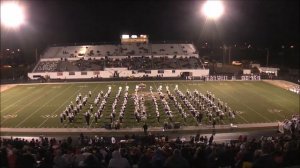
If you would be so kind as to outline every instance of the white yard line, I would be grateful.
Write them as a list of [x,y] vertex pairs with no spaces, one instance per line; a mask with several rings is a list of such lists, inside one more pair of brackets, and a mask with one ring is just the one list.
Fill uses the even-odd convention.
[[[80,89],[74,92],[75,93],[71,95],[73,96],[68,97],[70,98],[68,99],[62,104],[53,112],[50,114],[52,115],[56,113],[62,106],[67,105],[65,104],[74,98],[74,95],[78,94],[83,88],[82,86]],[[42,122],[38,127],[39,128],[50,119],[48,118]]]
[[53,100],[59,96],[65,93],[65,91],[69,89],[72,85],[69,86],[64,89],[64,91],[63,91],[59,94],[58,94],[50,99],[46,102],[45,102],[43,106],[41,106],[37,109],[24,119],[18,124],[14,127],[16,127],[20,126],[22,124],[26,121],[32,116],[36,113],[46,105]]
[[[252,92],[255,93],[257,95],[259,96],[257,97],[261,96],[267,99],[267,101],[270,97],[265,96],[262,94],[257,94],[256,92]],[[278,113],[275,113],[275,114],[284,119],[286,118],[282,115]],[[282,107],[288,111],[290,111],[291,113],[291,111],[285,108],[279,104],[276,105],[280,105],[278,106]],[[265,107],[266,107],[267,111],[268,110],[268,106],[264,105],[266,104],[261,104]],[[268,104],[270,104],[269,102]],[[273,114],[272,112],[271,114]],[[269,113],[270,113],[270,112],[269,111]]]
[[[2,101],[3,97],[0,92],[0,98],[2,106],[3,104],[8,102],[16,98],[16,96],[14,95],[10,96],[12,97],[6,98],[7,99],[3,100]],[[29,90],[24,89],[20,92],[17,93],[21,95],[23,94],[27,91]]]
[[[239,114],[237,112],[237,116],[238,116],[247,123],[250,123],[248,120]],[[216,89],[223,93],[224,95],[225,93],[220,90],[221,89],[214,88]],[[238,102],[235,98],[234,100]],[[232,97],[232,96],[231,95],[231,97]]]
[[[1,109],[1,113],[2,115],[4,111],[8,109],[9,109],[9,107],[13,106],[19,102],[25,100],[23,99],[28,99],[29,96],[33,94],[33,93],[29,94],[25,96],[24,96],[16,101],[16,102],[13,103],[3,109]],[[34,91],[33,92],[35,92],[40,91],[37,89]]]
[[[230,94],[226,94],[228,96],[235,100],[235,101],[240,103],[242,105],[246,107],[257,114],[261,117],[270,122],[271,122],[271,120],[267,118],[252,108],[246,104],[237,100],[237,99]],[[225,94],[225,93],[219,89],[217,88],[212,85],[211,86],[216,89]]]
[[[44,95],[40,96],[35,99],[31,101],[29,101],[31,102],[25,105],[21,107],[23,108],[20,108],[12,114],[16,114],[21,111],[25,108],[32,104],[38,100],[42,97],[44,97],[42,96]],[[2,121],[2,124],[4,124],[8,119],[9,118],[5,119]]]
[[[34,103],[42,97],[44,96],[42,93],[41,95],[30,101],[31,102],[23,106],[13,113],[14,114],[16,114],[25,108]],[[8,119],[9,118],[5,119],[0,123],[3,124],[8,120]],[[0,114],[3,116],[4,116],[4,114]],[[11,111],[7,112],[8,113]]]
[[[193,117],[196,123],[198,123],[197,119],[195,118],[197,117]],[[191,113],[189,109],[188,111],[191,116],[193,115]],[[183,85],[185,88],[191,90],[187,87],[185,86],[187,85]],[[189,97],[188,100],[189,101],[190,101]],[[180,98],[179,99],[182,101]],[[183,93],[184,93],[184,92],[183,91]],[[183,102],[183,104],[184,104],[184,103]],[[247,122],[247,121],[246,120],[246,122]]]
[[[282,106],[281,104],[277,103],[275,104],[281,107],[287,111],[291,112],[289,113],[295,113],[293,111],[289,110],[289,109]],[[279,113],[274,113],[276,114],[284,119],[287,118],[285,116]],[[268,97],[263,94],[260,95],[261,96],[262,96],[266,98],[267,100],[271,97]],[[280,96],[276,95],[274,95],[280,99],[284,99]],[[257,94],[255,91],[254,93],[258,95],[260,94]],[[256,85],[255,87],[257,87]]]
[[[90,128],[94,120],[94,117],[93,117],[90,123],[89,128]],[[92,93],[96,92],[94,91],[100,86],[98,86],[94,88],[92,92]],[[95,108],[95,112],[97,110],[99,110]],[[99,99],[99,103],[102,103],[100,101]],[[96,106],[97,108],[99,107],[97,106]],[[95,101],[95,96],[94,99]],[[94,102],[93,100],[92,102]],[[92,115],[94,115],[93,113]],[[112,91],[112,90],[111,89],[111,91]],[[95,93],[95,95],[96,95],[96,94]],[[104,110],[104,109],[103,108],[103,110]]]
[[[249,123],[249,121],[239,114],[237,114],[239,117],[247,123]],[[197,88],[198,92],[200,92],[202,91],[199,91]],[[218,90],[221,92],[220,90],[216,88]],[[185,85],[184,86],[188,89]],[[211,82],[213,82],[212,80]],[[223,91],[222,93],[224,93]],[[203,94],[204,93],[202,93],[202,94]]]

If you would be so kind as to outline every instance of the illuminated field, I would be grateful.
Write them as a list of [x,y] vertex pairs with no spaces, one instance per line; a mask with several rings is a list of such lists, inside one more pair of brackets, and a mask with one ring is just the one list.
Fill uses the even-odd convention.
[[[207,90],[211,92],[218,98],[227,103],[230,108],[237,111],[237,115],[234,123],[260,123],[281,121],[291,116],[291,115],[299,112],[299,95],[264,82],[260,81],[255,82],[251,81],[204,82],[188,81],[158,81],[152,82],[147,81],[145,82],[112,82],[90,83],[73,83],[49,84],[19,85],[1,93],[1,127],[6,128],[37,128],[82,127],[88,127],[84,121],[83,112],[86,112],[90,103],[93,104],[96,96],[101,90],[105,93],[110,85],[112,87],[112,91],[106,106],[102,117],[96,124],[92,118],[90,127],[102,127],[110,122],[109,116],[112,110],[112,104],[118,89],[121,85],[123,89],[116,108],[117,116],[119,115],[121,105],[123,102],[124,89],[127,83],[129,87],[129,97],[124,120],[122,127],[140,127],[145,122],[137,123],[133,114],[134,104],[132,97],[136,85],[142,83],[146,84],[146,88],[138,94],[144,94],[146,110],[148,116],[146,122],[151,126],[162,126],[164,122],[168,120],[163,110],[163,106],[157,94],[157,88],[162,84],[164,94],[167,98],[166,86],[169,86],[171,92],[176,95],[173,91],[176,84],[184,94],[188,88],[191,91],[197,90],[205,95]],[[92,97],[88,99],[88,105],[84,107],[80,114],[76,116],[75,123],[70,124],[66,121],[61,125],[59,115],[72,100],[75,104],[76,95],[80,92],[84,97],[91,89]],[[167,99],[174,116],[173,122],[180,122],[182,126],[187,125],[198,125],[187,109],[185,111],[189,114],[185,123],[181,117],[171,100]],[[157,98],[159,110],[161,116],[160,123],[158,123],[155,115],[154,106],[151,99],[149,88],[151,85]],[[229,124],[229,119],[225,119],[221,124]],[[209,124],[206,118],[202,124]],[[99,108],[94,107],[94,111]]]

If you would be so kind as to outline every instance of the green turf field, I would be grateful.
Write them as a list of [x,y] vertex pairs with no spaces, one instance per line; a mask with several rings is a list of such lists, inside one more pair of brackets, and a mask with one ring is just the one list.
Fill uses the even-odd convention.
[[[110,122],[109,116],[112,110],[112,104],[118,88],[122,85],[123,91],[127,83],[129,87],[129,97],[124,120],[122,127],[141,127],[143,122],[137,124],[133,113],[134,103],[131,97],[134,91],[136,85],[142,82],[105,82],[103,83],[73,83],[51,84],[19,85],[1,93],[1,127],[24,128],[88,127],[84,122],[84,118],[82,113],[87,111],[89,105],[84,107],[83,111],[77,116],[74,123],[70,124],[66,121],[61,125],[59,115],[72,100],[75,104],[76,95],[80,92],[84,96],[90,90],[93,92],[92,97],[88,99],[88,104],[93,103],[95,98],[101,89],[105,94],[109,86],[113,87],[101,120],[96,123],[92,120],[90,127],[101,127]],[[257,123],[282,121],[285,118],[289,118],[291,115],[299,112],[299,95],[264,82],[260,81],[255,82],[251,81],[204,82],[188,81],[156,81],[154,82],[143,82],[147,87],[138,94],[145,94],[145,100],[146,110],[148,117],[146,122],[151,126],[162,126],[165,119],[168,120],[162,109],[162,103],[157,96],[157,101],[161,118],[158,124],[155,115],[154,106],[150,96],[149,87],[152,86],[155,93],[157,88],[161,85],[163,86],[163,93],[167,96],[165,86],[168,85],[172,93],[176,84],[184,94],[188,88],[191,92],[196,89],[204,94],[208,91],[212,92],[216,97],[227,103],[230,108],[237,111],[237,115],[234,123]],[[174,116],[174,121],[181,122],[181,125],[196,125],[196,120],[190,115],[187,119],[187,123],[183,120],[172,102],[167,98]],[[123,99],[124,92],[121,92],[121,98],[117,105],[116,111],[118,116]],[[229,124],[230,120],[226,120],[220,124]],[[204,119],[204,124],[209,122]],[[98,109],[94,106],[94,111]]]

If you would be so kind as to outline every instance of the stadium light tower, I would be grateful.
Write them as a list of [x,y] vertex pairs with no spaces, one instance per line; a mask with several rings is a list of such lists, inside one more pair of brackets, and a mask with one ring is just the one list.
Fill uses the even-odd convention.
[[2,1],[1,4],[1,25],[2,25],[7,28],[13,28],[13,29],[17,28],[21,25],[24,24],[25,20],[24,8],[17,2],[15,1]]
[[224,7],[223,3],[219,0],[207,0],[204,4],[202,8],[202,11],[205,16],[209,19],[216,20],[220,17],[221,17],[224,12]]

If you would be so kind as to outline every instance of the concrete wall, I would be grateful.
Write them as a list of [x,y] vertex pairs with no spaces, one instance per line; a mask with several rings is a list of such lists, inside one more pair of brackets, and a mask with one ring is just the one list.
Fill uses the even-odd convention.
[[107,68],[103,71],[88,71],[80,72],[82,71],[64,72],[38,72],[28,73],[28,77],[31,79],[38,79],[32,76],[39,75],[43,77],[49,76],[52,79],[85,79],[96,78],[98,73],[98,78],[112,78],[115,72],[119,73],[119,77],[137,77],[137,78],[145,76],[143,75],[147,75],[150,77],[155,77],[158,75],[160,75],[164,77],[180,77],[183,72],[191,72],[193,77],[200,77],[209,75],[209,70],[207,69],[176,69],[173,73],[173,70],[164,70],[164,73],[158,73],[158,70],[153,70],[149,71],[152,73],[138,72],[137,70],[131,71],[133,70],[127,70],[127,68]]

